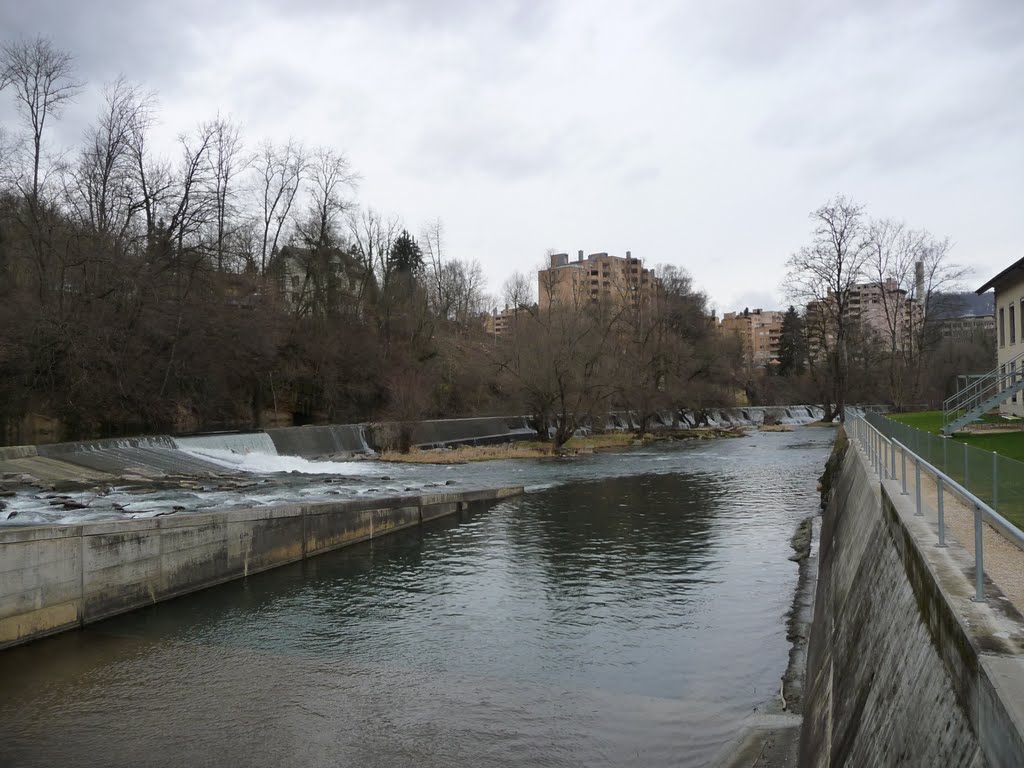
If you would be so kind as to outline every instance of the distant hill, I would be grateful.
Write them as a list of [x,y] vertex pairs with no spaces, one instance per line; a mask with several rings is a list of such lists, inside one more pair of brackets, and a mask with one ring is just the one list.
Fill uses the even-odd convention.
[[979,296],[973,292],[960,292],[956,293],[938,294],[933,298],[933,314],[943,317],[955,317],[967,315],[994,315],[994,293],[990,292]]

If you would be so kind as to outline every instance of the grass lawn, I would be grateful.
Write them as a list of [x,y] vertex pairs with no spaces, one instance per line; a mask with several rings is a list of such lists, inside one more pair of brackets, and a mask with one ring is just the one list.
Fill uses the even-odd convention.
[[[997,434],[975,433],[962,433],[955,435],[953,439],[987,451],[993,451],[1012,459],[1024,462],[1024,431]],[[921,412],[889,415],[889,418],[912,427],[935,434],[940,434],[944,416],[941,411]],[[981,420],[990,423],[1009,423],[997,416],[987,415]]]
[[[1024,462],[1024,431],[1000,433],[959,433],[949,441],[927,441],[921,449],[928,460],[941,467],[956,481],[966,486],[983,500],[994,505],[998,511],[1020,529],[1024,530],[1024,474],[1019,465],[1012,464],[1005,459]],[[890,419],[925,432],[940,434],[943,417],[940,411],[889,415]],[[963,443],[986,452],[994,452],[1005,458],[999,462],[998,500],[994,500],[992,481],[994,465],[984,454],[972,452],[967,471],[958,457],[966,455],[963,450],[953,450],[954,443]],[[982,421],[997,424],[1010,424],[997,416],[986,416]]]

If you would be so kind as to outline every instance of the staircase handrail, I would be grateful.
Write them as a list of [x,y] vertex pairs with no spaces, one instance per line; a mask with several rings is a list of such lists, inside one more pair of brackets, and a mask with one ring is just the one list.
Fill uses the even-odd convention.
[[[1006,379],[1010,379],[1012,384],[1015,380],[1024,375],[1024,350],[1016,356],[1002,363],[988,373],[978,378],[948,398],[943,403],[943,419],[944,427],[955,420],[957,412],[968,411],[982,403],[987,399],[1005,389],[1003,384]],[[1021,371],[1006,372],[1006,369],[1010,364],[1021,362]]]

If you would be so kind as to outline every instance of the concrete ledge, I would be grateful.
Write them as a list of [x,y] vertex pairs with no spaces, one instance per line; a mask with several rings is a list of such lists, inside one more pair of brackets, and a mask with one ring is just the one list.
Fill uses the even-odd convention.
[[521,486],[490,489],[264,508],[235,509],[222,512],[67,525],[0,529],[0,649],[5,648],[309,557],[364,540],[375,538],[479,505],[489,504],[522,493]]

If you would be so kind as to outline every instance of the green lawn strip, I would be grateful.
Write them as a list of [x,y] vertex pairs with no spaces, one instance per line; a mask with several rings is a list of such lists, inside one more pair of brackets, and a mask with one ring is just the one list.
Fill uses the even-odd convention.
[[[1024,431],[988,434],[984,433],[963,433],[954,435],[953,439],[989,451],[994,451],[1004,456],[1020,461],[1024,461]],[[893,420],[933,434],[940,434],[944,416],[940,410],[914,413],[894,414],[888,416]],[[987,415],[982,419],[988,423],[1007,423],[997,416]]]

